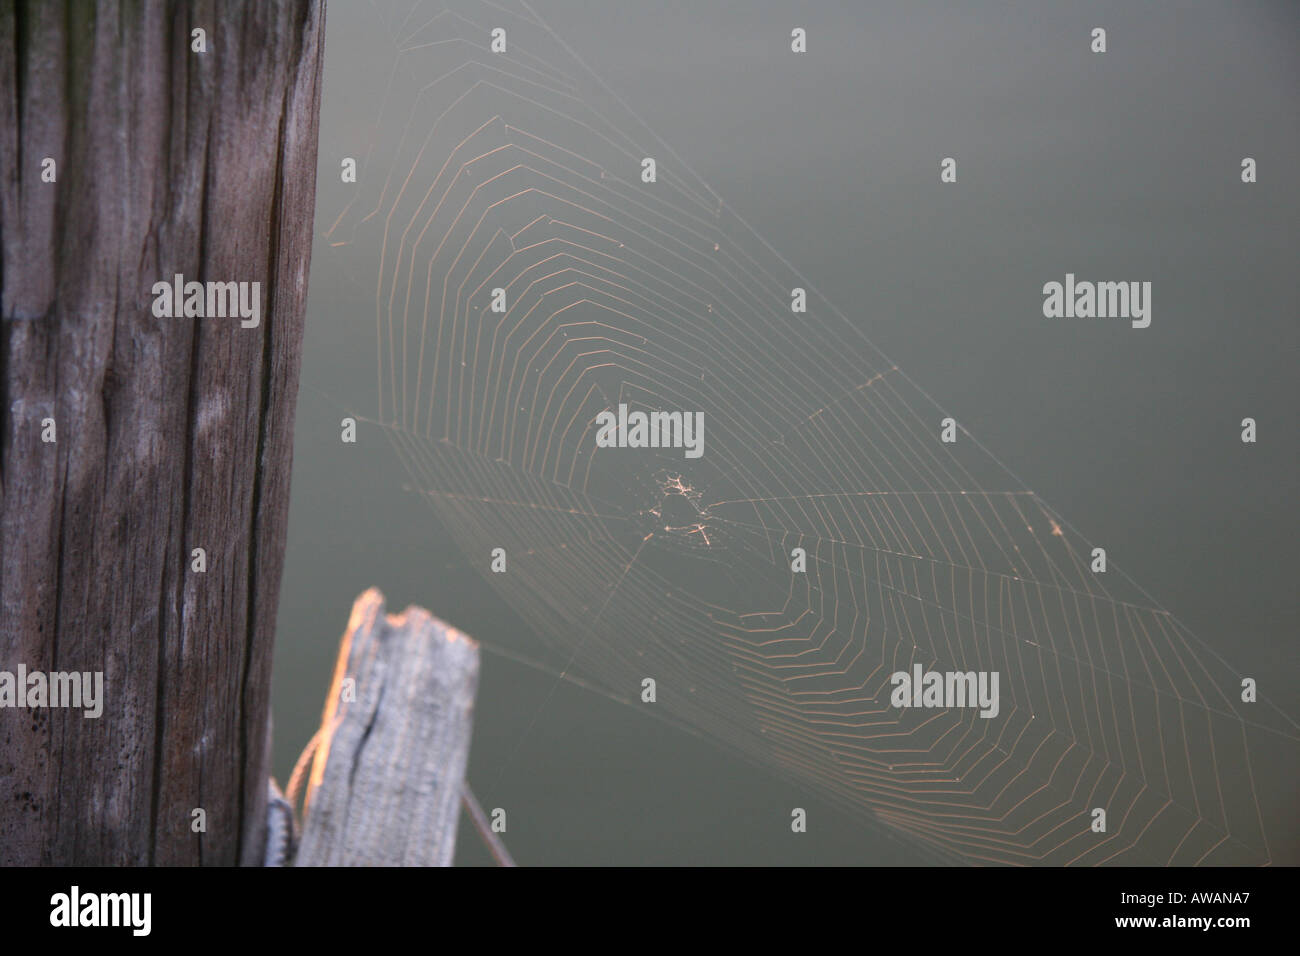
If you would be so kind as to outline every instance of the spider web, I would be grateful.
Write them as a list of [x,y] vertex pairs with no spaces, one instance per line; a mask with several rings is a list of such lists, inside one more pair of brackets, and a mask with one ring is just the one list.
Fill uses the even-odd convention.
[[[1295,738],[1296,724],[1274,708],[1240,702],[1240,675],[1122,574],[1090,571],[1091,545],[962,430],[954,445],[939,441],[941,410],[844,315],[822,298],[587,69],[527,4],[467,2],[375,4],[375,20],[393,43],[386,90],[350,202],[324,232],[330,244],[355,251],[374,284],[376,416],[418,489],[465,555],[575,676],[622,699],[635,698],[645,677],[656,679],[658,702],[677,721],[808,786],[857,815],[965,861],[1018,864],[1259,864],[1271,859],[1250,765],[1252,732]],[[690,460],[678,449],[598,450],[596,417],[623,404],[636,411],[702,411],[705,454]],[[890,707],[891,673],[923,669],[1000,673],[1000,712]],[[490,549],[506,549],[508,573],[487,573]],[[791,313],[791,289],[807,288],[808,312]],[[507,52],[488,50],[492,28],[507,30]],[[656,158],[657,182],[641,182],[642,158]],[[1092,808],[1107,810],[1107,832],[1092,832]],[[793,549],[806,550],[806,573],[791,572]],[[496,288],[505,290],[506,311],[491,310]]]

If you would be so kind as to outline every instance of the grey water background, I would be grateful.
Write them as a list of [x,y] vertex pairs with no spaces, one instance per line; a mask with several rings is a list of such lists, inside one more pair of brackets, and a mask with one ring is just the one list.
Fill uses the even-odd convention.
[[[1300,716],[1297,592],[1297,347],[1300,343],[1300,197],[1295,173],[1300,156],[1300,7],[1293,3],[820,3],[537,0],[533,7],[596,74],[763,237],[996,456],[1139,583],[1293,718]],[[345,2],[328,7],[316,233],[297,421],[289,539],[274,663],[274,769],[281,782],[317,724],[349,606],[366,586],[381,586],[393,611],[417,602],[488,643],[526,648],[526,632],[418,499],[384,437],[363,427],[357,447],[339,443],[339,418],[374,413],[373,277],[318,237],[346,200],[338,160],[361,154],[383,90],[373,81],[393,51],[368,4]],[[485,654],[469,777],[484,805],[508,809],[507,843],[522,864],[901,864],[927,862],[911,847],[826,806],[809,792],[708,742],[541,671]],[[1041,286],[1070,272],[1080,279],[1152,281],[1152,326],[1140,331],[1116,320],[1043,318]],[[1300,863],[1296,745],[1278,740],[1253,766],[1276,862]],[[488,863],[474,836],[462,825],[458,861]],[[958,183],[940,184],[938,164],[949,155],[958,161]],[[790,833],[790,807],[809,808],[808,833]],[[789,53],[791,27],[807,28],[809,53]],[[1241,157],[1258,159],[1259,183],[1240,183]],[[1088,51],[1093,26],[1108,30],[1108,53]],[[1258,420],[1259,443],[1242,445],[1239,421]]]

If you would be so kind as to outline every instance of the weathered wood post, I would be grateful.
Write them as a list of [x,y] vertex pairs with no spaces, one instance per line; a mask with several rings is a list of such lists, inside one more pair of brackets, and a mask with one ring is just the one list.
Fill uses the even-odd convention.
[[414,605],[396,616],[386,614],[383,594],[372,588],[357,598],[343,638],[307,782],[303,831],[295,865],[450,865],[453,859],[479,672],[479,646],[470,638]]
[[[260,862],[265,835],[269,680],[274,623],[284,550],[293,428],[313,221],[324,10],[319,2],[180,3],[104,2],[0,3],[0,414],[0,672],[103,672],[102,716],[56,707],[0,708],[0,864],[225,864]],[[245,283],[260,314],[213,317],[212,283]],[[155,282],[208,283],[206,295],[172,315],[158,315]]]

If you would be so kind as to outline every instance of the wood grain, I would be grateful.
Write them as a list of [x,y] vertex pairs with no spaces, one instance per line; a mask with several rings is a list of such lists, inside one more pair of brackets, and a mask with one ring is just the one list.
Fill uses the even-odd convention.
[[[479,644],[417,607],[409,607],[399,616],[386,615],[383,595],[373,587],[358,598],[342,641],[333,682],[322,719],[323,737],[316,751],[308,784],[297,866],[360,865],[449,866],[453,860],[462,789],[468,757],[479,668]],[[353,681],[350,693],[344,682]]]
[[[260,864],[265,831],[268,699],[273,630],[285,541],[293,429],[312,233],[324,16],[322,4],[300,0],[248,3],[0,3],[0,414],[0,669],[104,671],[106,707],[98,720],[65,710],[0,709],[0,862],[7,864]],[[262,321],[243,329],[238,319],[155,318],[151,286],[180,272],[188,280],[262,282]],[[42,443],[40,421],[49,416],[57,422],[57,443]],[[41,159],[57,161],[57,183],[41,182]],[[208,53],[190,50],[194,27],[206,29]],[[207,550],[207,573],[191,571],[191,550]],[[191,831],[193,809],[206,811],[207,833]]]

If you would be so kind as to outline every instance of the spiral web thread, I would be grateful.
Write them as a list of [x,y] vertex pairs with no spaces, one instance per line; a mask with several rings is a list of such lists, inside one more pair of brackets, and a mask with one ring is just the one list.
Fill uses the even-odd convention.
[[[1271,855],[1250,765],[1253,733],[1296,739],[1296,724],[1269,704],[1242,704],[1239,673],[1121,574],[1091,572],[1091,545],[963,431],[955,444],[940,443],[938,407],[858,331],[871,316],[845,316],[824,300],[599,82],[526,3],[376,3],[375,22],[393,42],[384,97],[352,200],[325,232],[331,244],[362,252],[374,275],[378,420],[425,499],[465,554],[487,569],[490,548],[506,549],[509,573],[486,575],[505,601],[586,681],[628,699],[654,676],[660,705],[682,723],[813,788],[829,801],[954,859],[1005,864],[1268,863]],[[688,460],[679,449],[597,449],[597,415],[623,403],[638,411],[703,411],[705,455]],[[892,708],[890,674],[922,668],[1000,673],[1000,714],[985,720],[974,709]],[[809,288],[806,314],[791,313],[792,288]],[[494,27],[507,30],[507,52],[488,50]],[[641,182],[642,158],[656,158],[657,182]],[[1092,808],[1107,810],[1107,832],[1092,832]],[[791,572],[794,548],[806,549],[807,573]],[[506,312],[491,311],[492,289],[505,289]]]

